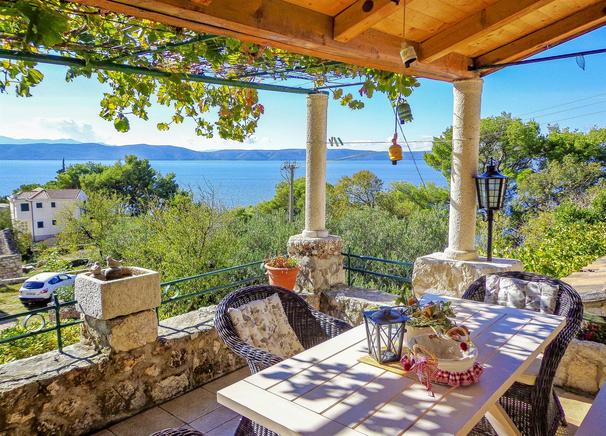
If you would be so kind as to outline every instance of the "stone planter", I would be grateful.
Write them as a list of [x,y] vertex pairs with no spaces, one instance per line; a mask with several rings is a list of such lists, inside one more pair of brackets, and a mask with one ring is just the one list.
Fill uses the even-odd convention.
[[115,280],[106,281],[98,279],[86,273],[77,275],[75,282],[75,298],[78,302],[82,313],[100,320],[107,320],[155,308],[160,305],[161,295],[159,291],[160,287],[160,276],[158,272],[138,267],[129,267],[133,275]]
[[606,345],[597,342],[573,339],[569,345],[558,367],[554,381],[556,385],[575,390],[591,394],[595,394],[606,379]]
[[159,273],[142,268],[130,267],[132,275],[112,280],[104,280],[94,277],[88,273],[77,275],[75,283],[75,297],[78,302],[79,311],[84,315],[81,333],[82,342],[94,345],[98,349],[104,349],[108,348],[115,352],[126,352],[143,346],[156,340],[158,332],[157,317],[154,309],[159,306],[161,301],[160,278]]

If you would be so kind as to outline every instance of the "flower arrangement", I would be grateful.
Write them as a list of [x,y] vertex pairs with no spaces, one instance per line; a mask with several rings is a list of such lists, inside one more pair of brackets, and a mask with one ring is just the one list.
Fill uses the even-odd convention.
[[456,324],[449,318],[453,318],[455,314],[451,306],[451,302],[447,301],[432,302],[422,307],[416,298],[411,297],[408,302],[410,317],[412,318],[408,321],[408,325],[419,328],[425,327],[429,327],[438,332],[445,332],[452,328]]
[[276,257],[271,257],[264,260],[264,265],[274,268],[294,268],[298,266],[298,261],[294,258],[286,256],[274,256]]

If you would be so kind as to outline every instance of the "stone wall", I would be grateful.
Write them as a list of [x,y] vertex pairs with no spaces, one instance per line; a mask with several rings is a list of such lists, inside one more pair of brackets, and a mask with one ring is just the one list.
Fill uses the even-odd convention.
[[154,342],[127,352],[98,353],[93,347],[80,343],[65,348],[63,353],[55,351],[0,366],[0,434],[21,435],[44,434],[59,434],[80,435],[99,429],[167,400],[244,366],[244,362],[231,353],[219,338],[213,326],[214,306],[162,321],[158,337]]
[[13,237],[12,232],[8,229],[4,229],[0,231],[0,279],[5,279],[19,277],[22,275],[22,268],[21,257]]
[[603,382],[606,381],[606,345],[590,341],[585,341],[573,339],[567,349],[558,368],[555,379],[555,384],[562,387],[591,394],[596,394]]
[[14,255],[0,255],[0,279],[16,278],[22,276],[22,268],[21,255],[16,254]]

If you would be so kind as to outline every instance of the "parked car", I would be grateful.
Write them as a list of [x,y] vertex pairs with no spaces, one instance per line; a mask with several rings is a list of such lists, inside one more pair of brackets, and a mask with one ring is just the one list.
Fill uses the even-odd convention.
[[49,272],[38,274],[29,278],[24,282],[19,291],[19,297],[22,303],[26,306],[44,306],[49,303],[55,290],[61,287],[74,285],[75,279],[75,275],[63,273]]

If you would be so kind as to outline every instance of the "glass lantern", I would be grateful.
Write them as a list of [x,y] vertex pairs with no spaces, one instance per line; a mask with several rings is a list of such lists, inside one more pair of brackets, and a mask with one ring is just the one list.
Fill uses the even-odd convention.
[[502,208],[504,201],[508,178],[498,171],[498,163],[492,158],[490,158],[484,173],[475,177],[477,191],[478,205],[479,209],[485,210],[487,214],[488,226],[487,249],[487,260],[492,262],[492,250],[493,228],[494,212]]
[[403,308],[395,307],[385,307],[377,310],[367,311],[363,312],[365,322],[369,353],[371,357],[381,364],[389,362],[399,361],[402,352],[403,340],[405,331],[405,323],[409,318],[405,313]]

